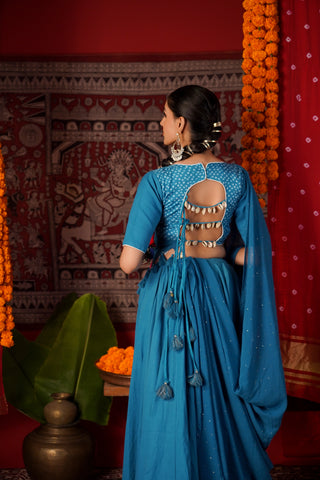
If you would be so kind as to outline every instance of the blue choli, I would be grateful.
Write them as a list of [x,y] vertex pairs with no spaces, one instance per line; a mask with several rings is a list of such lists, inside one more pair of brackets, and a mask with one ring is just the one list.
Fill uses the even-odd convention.
[[[223,244],[230,232],[230,225],[235,209],[244,190],[246,182],[244,172],[238,165],[221,162],[208,163],[206,168],[200,163],[195,165],[177,164],[161,169],[148,172],[141,180],[129,218],[134,219],[132,223],[129,221],[123,244],[133,246],[143,251],[147,249],[151,236],[155,233],[156,242],[159,251],[166,251],[175,247],[181,224],[181,215],[188,192],[193,185],[208,179],[221,183],[225,190],[225,199],[228,205],[223,220],[223,235],[216,244]],[[136,220],[141,218],[143,224],[144,232],[138,231],[135,227],[141,223]]]
[[[206,168],[201,164],[190,165],[177,164],[147,173],[141,180],[129,217],[124,243],[145,252],[154,233],[157,249],[155,261],[140,284],[136,327],[134,360],[130,392],[124,456],[123,480],[155,480],[166,478],[171,480],[250,479],[265,480],[270,478],[271,464],[265,449],[278,429],[286,406],[286,395],[279,343],[272,274],[271,244],[265,221],[256,195],[246,171],[237,165],[218,162],[208,164]],[[218,232],[213,222],[221,220],[216,245],[224,245],[229,253],[227,258],[195,258],[185,255],[186,237],[191,224],[202,223],[197,221],[189,222],[187,208],[209,208],[202,205],[193,205],[188,195],[192,187],[205,180],[213,180],[223,187],[224,195],[221,219],[209,221],[212,232]],[[231,260],[239,246],[238,238],[246,250],[245,263],[240,276],[235,271]],[[173,248],[176,253],[168,260],[161,254]]]

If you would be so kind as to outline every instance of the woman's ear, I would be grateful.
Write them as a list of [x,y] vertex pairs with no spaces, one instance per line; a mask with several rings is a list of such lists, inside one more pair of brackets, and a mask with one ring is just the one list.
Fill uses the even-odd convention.
[[178,133],[183,133],[184,130],[186,125],[186,121],[184,117],[183,116],[179,116],[181,117],[178,117],[177,122],[178,120]]

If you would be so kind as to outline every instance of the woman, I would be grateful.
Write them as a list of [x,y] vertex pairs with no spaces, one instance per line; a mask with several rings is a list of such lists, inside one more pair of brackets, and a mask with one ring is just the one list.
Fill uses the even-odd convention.
[[[139,288],[139,304],[137,316],[134,361],[130,391],[124,455],[123,480],[195,480],[226,479],[231,480],[270,479],[271,463],[265,451],[271,439],[278,429],[286,406],[286,395],[279,346],[271,266],[271,252],[268,231],[255,193],[245,170],[238,165],[224,163],[210,151],[221,134],[219,99],[211,92],[199,86],[190,85],[178,89],[168,96],[161,123],[165,145],[171,145],[171,157],[164,168],[149,172],[141,180],[130,214],[120,261],[121,269],[128,274],[140,266],[152,235],[155,231],[156,252],[153,262]],[[234,264],[243,265],[241,277],[236,272]],[[241,243],[236,241],[240,233]]]

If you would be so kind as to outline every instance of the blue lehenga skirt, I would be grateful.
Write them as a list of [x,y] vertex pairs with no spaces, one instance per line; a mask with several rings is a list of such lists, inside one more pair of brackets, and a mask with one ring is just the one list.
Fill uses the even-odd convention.
[[[185,279],[182,273],[183,261],[179,262],[178,283],[183,281],[180,300],[183,304],[183,314],[173,319],[164,306],[164,299],[170,289],[173,261],[161,258],[147,273],[139,288],[139,303],[136,326],[134,362],[130,390],[124,454],[123,480],[203,480],[218,479],[233,480],[270,479],[271,463],[260,440],[256,423],[260,423],[250,405],[236,394],[239,373],[241,324],[239,313],[240,309],[240,280],[233,267],[222,259],[199,259],[187,257],[185,261]],[[164,399],[156,393],[164,383],[170,386],[171,398]],[[202,385],[194,386],[189,383],[195,369],[201,374]]]

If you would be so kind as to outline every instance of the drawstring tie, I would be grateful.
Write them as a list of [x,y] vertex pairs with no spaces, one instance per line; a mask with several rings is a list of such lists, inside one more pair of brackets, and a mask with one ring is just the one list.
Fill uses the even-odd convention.
[[[169,284],[170,286],[169,290],[164,297],[163,306],[167,314],[165,317],[165,338],[168,339],[169,329],[169,321],[182,321],[185,333],[187,352],[190,356],[193,368],[193,373],[187,377],[187,381],[190,386],[198,387],[203,385],[203,380],[196,363],[193,350],[193,344],[196,339],[195,331],[186,312],[184,307],[183,294],[185,285],[186,277],[185,246],[185,237],[186,225],[190,224],[185,214],[184,208],[182,214],[182,225],[180,234],[177,240]],[[168,366],[168,349],[170,345],[173,351],[179,352],[185,347],[182,335],[174,334],[171,342],[167,340],[164,355],[164,369],[163,376],[165,380],[163,384],[157,390],[157,396],[165,400],[173,398],[174,394],[172,387],[170,386]],[[181,277],[179,274],[179,261],[181,265]]]

